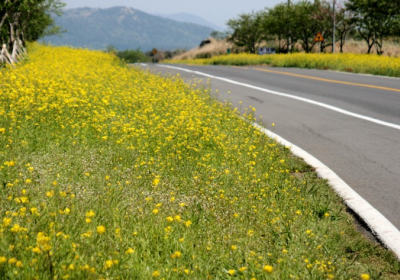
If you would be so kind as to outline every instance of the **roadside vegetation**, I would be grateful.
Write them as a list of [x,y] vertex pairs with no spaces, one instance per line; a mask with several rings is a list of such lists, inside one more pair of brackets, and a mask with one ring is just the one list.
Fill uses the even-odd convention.
[[135,50],[129,49],[124,50],[120,52],[116,47],[112,45],[108,45],[105,50],[105,52],[114,54],[124,62],[129,64],[138,63],[143,63],[150,62],[157,63],[166,59],[171,59],[174,57],[186,51],[179,49],[172,51],[164,51],[154,48],[150,51],[144,52],[139,48]]
[[[227,24],[230,30],[226,33],[214,32],[215,40],[205,47],[200,47],[178,55],[165,62],[170,63],[177,63],[227,65],[265,65],[283,67],[290,67],[324,69],[389,76],[400,77],[400,1],[356,0],[339,1],[335,0],[322,0],[320,1],[292,1],[291,5],[285,1],[273,7],[249,14],[241,14],[237,18],[229,20]],[[260,47],[273,48],[277,54],[257,55]],[[321,33],[324,38],[323,42],[319,43],[314,40],[317,33]]]
[[166,62],[171,63],[175,63],[203,65],[233,65],[237,66],[252,65],[266,65],[278,67],[292,67],[305,68],[342,71],[396,77],[400,77],[400,58],[387,57],[375,55],[355,54],[315,54],[297,53],[295,54],[286,54],[264,55],[263,56],[252,54],[236,54],[217,56],[207,59],[181,60],[171,60]]
[[148,56],[139,49],[135,50],[131,50],[117,51],[116,54],[119,58],[127,63],[140,63],[151,62],[151,58],[152,57]]
[[[291,5],[285,1],[271,8],[249,14],[241,14],[237,18],[229,20],[227,24],[229,28],[227,39],[239,47],[243,47],[245,52],[257,53],[257,47],[266,42],[277,41],[277,45],[268,47],[276,47],[278,53],[285,53],[302,51],[306,53],[324,51],[332,52],[333,43],[338,43],[338,51],[342,52],[346,41],[350,38],[363,41],[367,47],[366,53],[384,54],[384,40],[391,38],[399,38],[400,32],[400,2],[388,0],[321,0],[317,1],[294,1]],[[320,44],[314,40],[317,33],[321,33],[325,40]]]
[[244,115],[230,105],[217,102],[204,87],[187,85],[178,77],[164,78],[137,68],[129,68],[113,55],[105,53],[34,45],[28,60],[14,69],[0,69],[0,102],[0,279],[171,279],[291,279],[400,279],[400,264],[392,254],[360,234],[342,202],[324,181],[316,177],[311,168],[290,154],[290,150],[268,138],[253,127],[255,108],[249,108]]

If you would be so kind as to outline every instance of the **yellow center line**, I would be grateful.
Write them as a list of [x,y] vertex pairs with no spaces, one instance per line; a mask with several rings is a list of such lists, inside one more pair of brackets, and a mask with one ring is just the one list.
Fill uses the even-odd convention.
[[291,76],[309,79],[327,82],[341,84],[356,86],[363,87],[378,89],[390,91],[400,92],[400,89],[398,89],[383,87],[365,84],[354,83],[341,81],[328,79],[321,78],[310,76],[303,75],[278,71],[264,69],[258,68],[253,68],[254,70],[266,72],[274,73]]

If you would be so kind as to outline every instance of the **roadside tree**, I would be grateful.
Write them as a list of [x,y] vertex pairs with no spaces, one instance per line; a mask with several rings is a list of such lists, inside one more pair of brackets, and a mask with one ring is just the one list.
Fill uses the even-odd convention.
[[315,44],[314,40],[315,36],[318,32],[322,32],[321,27],[322,29],[321,23],[315,18],[318,13],[318,6],[314,3],[309,2],[311,1],[299,1],[293,5],[293,12],[294,30],[290,33],[299,40],[302,46],[303,50],[307,53],[311,52]]
[[[273,7],[274,8],[266,9],[261,15],[261,27],[263,31],[263,39],[267,40],[273,35],[278,41],[278,52],[287,52],[292,49],[294,45],[297,41],[296,34],[291,31],[295,30],[295,23],[293,19],[293,13],[294,9],[290,6],[285,3],[281,3]],[[290,37],[290,44],[288,47],[288,37]]]
[[345,8],[345,6],[341,3],[340,2],[336,9],[336,35],[338,42],[339,40],[340,53],[343,53],[343,48],[347,38],[351,32],[355,30],[355,25],[353,20],[352,20],[354,17],[353,12],[350,11]]
[[227,40],[233,43],[239,47],[244,47],[246,51],[252,53],[256,53],[257,49],[257,45],[262,41],[263,37],[263,30],[261,26],[261,13],[253,13],[249,14],[242,14],[236,19],[232,19],[227,22],[227,24],[230,30],[230,35]]
[[352,22],[355,26],[360,36],[367,44],[368,48],[367,53],[371,53],[372,48],[375,46],[377,54],[382,54],[383,40],[393,34],[395,29],[398,24],[398,19],[400,14],[399,5],[400,7],[399,0],[349,0],[346,4],[347,10],[353,13],[353,17]]

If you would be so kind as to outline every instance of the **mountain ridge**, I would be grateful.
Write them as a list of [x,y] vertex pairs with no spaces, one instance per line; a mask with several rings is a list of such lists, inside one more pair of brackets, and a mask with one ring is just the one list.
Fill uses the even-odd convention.
[[193,23],[209,27],[216,31],[222,31],[225,29],[224,28],[208,21],[199,16],[188,13],[176,13],[172,14],[154,14],[156,15],[165,18],[171,19],[180,22],[184,22]]
[[42,39],[43,42],[55,45],[68,45],[76,47],[84,47],[92,49],[104,49],[111,44],[119,50],[130,49],[140,49],[144,51],[150,50],[154,48],[166,50],[181,49],[189,49],[199,45],[202,39],[208,38],[213,29],[193,23],[179,22],[146,13],[130,7],[119,6],[105,9],[88,7],[82,8],[66,9],[61,17],[54,17],[56,24],[67,31],[59,36],[49,36]]

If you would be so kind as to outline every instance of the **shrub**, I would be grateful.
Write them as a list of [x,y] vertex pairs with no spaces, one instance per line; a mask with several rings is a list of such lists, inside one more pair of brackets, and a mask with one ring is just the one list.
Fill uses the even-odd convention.
[[149,62],[151,61],[150,57],[149,57],[139,49],[135,50],[126,50],[117,52],[117,56],[128,63],[145,62]]

